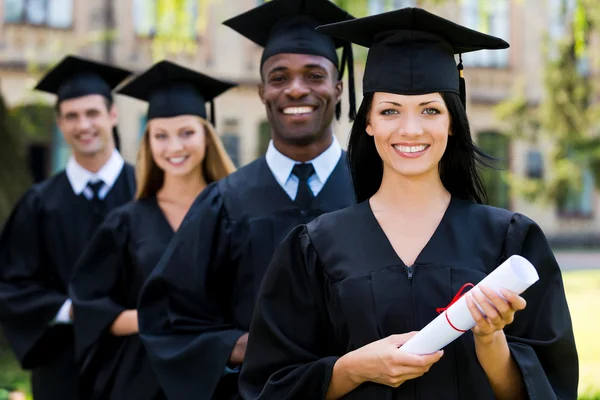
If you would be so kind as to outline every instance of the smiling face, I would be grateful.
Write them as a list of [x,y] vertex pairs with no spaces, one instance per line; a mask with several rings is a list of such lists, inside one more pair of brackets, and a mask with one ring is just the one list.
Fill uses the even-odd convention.
[[75,155],[85,157],[93,156],[97,154],[111,151],[114,147],[112,136],[113,127],[117,124],[117,114],[116,107],[113,105],[109,108],[107,99],[101,95],[94,94],[61,101],[58,108],[57,124],[67,142]]
[[447,108],[440,94],[436,93],[421,95],[400,95],[378,92],[374,96],[366,128],[367,135],[373,136],[376,149],[384,164],[384,170],[408,177],[414,177],[432,174],[439,174],[438,165],[446,149],[450,127],[450,116]]
[[266,107],[267,116],[270,123],[274,141],[280,141],[293,145],[308,145],[330,136],[331,126],[335,112],[335,107],[341,96],[342,90],[342,83],[337,80],[338,72],[333,63],[324,57],[301,54],[277,54],[267,59],[262,68],[263,83],[259,87],[259,94],[263,103]]
[[154,161],[165,174],[170,174],[178,176],[185,176],[197,172],[202,169],[202,164],[206,154],[206,137],[204,127],[197,116],[186,115],[168,118],[156,118],[149,121],[149,142],[152,155]]

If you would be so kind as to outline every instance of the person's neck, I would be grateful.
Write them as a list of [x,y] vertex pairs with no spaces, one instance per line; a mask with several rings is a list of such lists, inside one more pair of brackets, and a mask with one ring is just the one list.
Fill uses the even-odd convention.
[[73,152],[74,157],[76,162],[82,167],[88,171],[95,173],[97,172],[106,164],[113,154],[114,148],[113,146],[107,146],[102,150],[93,154],[85,155],[87,154],[80,154]]
[[388,172],[385,168],[380,188],[372,199],[372,203],[378,206],[394,209],[411,215],[426,212],[434,207],[446,207],[450,201],[451,195],[444,186],[439,175],[435,170],[425,175],[414,177],[403,176],[393,172]]
[[331,145],[333,141],[333,133],[331,132],[327,135],[325,135],[314,142],[306,145],[300,145],[286,142],[278,139],[277,137],[273,136],[273,145],[280,153],[293,160],[299,162],[306,162],[314,159],[327,150]]
[[196,198],[207,185],[201,170],[182,176],[165,173],[163,184],[157,195],[161,199],[187,206],[191,205]]

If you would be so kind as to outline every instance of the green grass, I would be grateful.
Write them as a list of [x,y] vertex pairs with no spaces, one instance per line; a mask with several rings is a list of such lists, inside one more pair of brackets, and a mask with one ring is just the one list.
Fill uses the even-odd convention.
[[592,271],[579,271],[565,272],[563,276],[567,298],[572,319],[580,364],[580,382],[579,387],[580,399],[600,400],[600,342],[596,339],[600,331],[600,319],[597,315],[597,306],[600,302],[600,270]]
[[[28,371],[21,370],[19,365],[12,353],[3,341],[1,339],[0,342],[4,345],[0,347],[0,390],[7,387],[18,389],[28,393],[30,392],[30,375]],[[0,400],[4,397],[0,392]]]

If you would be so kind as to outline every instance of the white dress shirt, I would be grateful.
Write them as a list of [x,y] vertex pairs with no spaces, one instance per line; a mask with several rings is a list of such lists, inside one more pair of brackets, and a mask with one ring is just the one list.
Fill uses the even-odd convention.
[[73,156],[69,157],[65,170],[69,182],[75,194],[80,196],[81,192],[88,200],[92,199],[94,195],[92,190],[88,187],[88,183],[93,183],[100,180],[104,182],[103,186],[100,190],[98,196],[100,199],[104,199],[116,181],[120,174],[124,165],[124,159],[117,150],[114,150],[108,161],[95,173],[87,170],[77,163]]
[[[300,164],[300,162],[291,159],[284,155],[275,148],[272,141],[270,141],[265,157],[268,165],[276,180],[292,200],[295,199],[298,189],[299,181],[298,177],[292,174],[292,170],[295,164]],[[306,162],[314,165],[315,173],[308,179],[308,184],[314,196],[318,195],[338,163],[342,154],[342,150],[338,141],[334,135],[332,143],[326,150],[314,159]]]

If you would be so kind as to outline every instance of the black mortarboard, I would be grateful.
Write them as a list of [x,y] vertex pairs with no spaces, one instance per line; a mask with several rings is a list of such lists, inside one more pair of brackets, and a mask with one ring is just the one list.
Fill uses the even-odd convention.
[[[349,77],[350,118],[354,119],[355,107],[353,73],[353,58],[351,44],[347,41],[333,38],[315,31],[316,26],[342,21],[350,20],[355,18],[347,12],[328,0],[272,0],[224,22],[223,23],[264,48],[261,60],[261,67],[267,58],[281,53],[306,54],[320,56],[327,58],[339,69],[339,79],[342,79],[346,64],[348,65]],[[341,65],[339,62],[336,49],[343,46],[343,52]],[[339,104],[337,115],[339,119]]]
[[[62,60],[40,80],[35,89],[57,95],[58,104],[62,101],[84,96],[97,94],[103,96],[112,103],[112,90],[125,79],[132,74],[132,72],[106,64],[101,63],[69,55]],[[113,136],[116,148],[120,149],[120,140],[116,126],[113,129]]]
[[167,118],[182,115],[195,115],[207,119],[205,102],[211,102],[211,122],[215,124],[213,99],[230,88],[237,86],[238,84],[216,79],[166,60],[157,63],[119,89],[117,93],[140,99],[149,103],[147,116],[148,120],[155,118]]
[[485,49],[505,49],[510,45],[502,39],[470,29],[418,8],[405,8],[403,9],[357,19],[318,27],[317,31],[337,37],[369,48],[363,80],[363,93],[384,92],[400,94],[422,94],[436,92],[451,92],[459,94],[466,107],[466,95],[462,73],[462,60],[457,67],[454,55]]
[[57,95],[59,102],[78,97],[95,94],[99,94],[109,99],[113,99],[111,93],[114,88],[132,73],[132,72],[109,65],[69,55],[60,62],[40,80],[35,89]]

